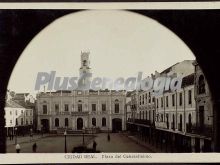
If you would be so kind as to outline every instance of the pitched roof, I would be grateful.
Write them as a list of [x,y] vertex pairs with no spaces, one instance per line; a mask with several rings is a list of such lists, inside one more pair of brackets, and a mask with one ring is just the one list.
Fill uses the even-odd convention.
[[8,100],[6,103],[6,106],[4,107],[18,108],[25,108],[16,102],[12,100]]

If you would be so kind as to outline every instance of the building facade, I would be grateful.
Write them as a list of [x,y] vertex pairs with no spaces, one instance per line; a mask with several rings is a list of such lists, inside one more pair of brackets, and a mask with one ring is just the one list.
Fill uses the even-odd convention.
[[38,121],[38,131],[43,127],[47,131],[57,131],[60,129],[66,129],[70,130],[77,131],[85,129],[98,128],[102,131],[107,131],[111,130],[114,132],[121,131],[125,129],[125,115],[124,111],[125,103],[125,97],[126,95],[124,91],[104,91],[61,91],[50,93],[40,93],[37,97]]
[[[5,126],[7,135],[8,137],[11,134],[15,135],[15,134],[19,135],[23,135],[29,133],[29,131],[32,127],[33,129],[33,109],[26,108],[20,105],[16,102],[12,100],[7,100],[5,107],[5,118],[6,124]],[[17,128],[17,132],[15,131]]]
[[[115,132],[125,130],[125,115],[126,93],[125,91],[117,91],[111,90],[105,89],[107,90],[80,90],[48,92],[42,92],[37,95],[37,105],[38,130],[42,129],[47,132],[60,132],[58,131],[66,129],[69,131],[80,131],[85,129],[88,130],[94,128],[98,129],[101,131],[111,131]],[[89,52],[81,52],[81,66],[79,70],[79,75],[87,73],[91,73],[90,63],[89,56]],[[89,81],[88,79],[82,80],[85,81]]]
[[131,98],[132,116],[127,122],[127,126],[128,130],[136,134],[140,139],[144,141],[148,140],[153,145],[160,148],[163,152],[208,152],[213,150],[212,137],[212,105],[208,85],[202,72],[198,65],[193,61],[187,60],[176,64],[168,68],[161,73],[155,72],[155,75],[152,75],[152,78],[156,78],[160,76],[169,76],[174,77],[179,76],[183,76],[181,89],[172,92],[171,90],[165,91],[160,95],[156,95],[155,97],[151,97],[151,91],[133,91]]

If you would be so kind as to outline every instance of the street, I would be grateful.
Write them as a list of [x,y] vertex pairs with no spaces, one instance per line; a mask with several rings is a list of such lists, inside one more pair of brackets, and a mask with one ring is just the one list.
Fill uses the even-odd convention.
[[[108,143],[107,138],[107,133],[100,133],[102,134],[98,134],[98,135],[95,139],[95,140],[97,144],[97,150],[99,150],[101,152],[116,152],[121,153],[119,152],[128,153],[144,153],[142,152],[149,153],[153,151],[149,149],[148,148],[138,144],[133,141],[124,135],[125,134],[119,133],[111,133],[110,136],[110,140]],[[91,142],[88,146],[88,147],[92,147],[93,142]]]
[[[97,150],[101,152],[130,152],[130,153],[134,152],[139,153],[144,152],[149,153],[153,151],[149,149],[148,148],[138,144],[133,141],[127,137],[123,134],[117,133],[111,133],[110,136],[110,141],[107,140],[107,133],[99,133],[101,134],[96,134],[95,140],[97,144]],[[57,135],[52,136],[44,135],[44,137],[38,136],[34,136],[34,138],[30,143],[30,137],[19,137],[18,140],[19,145],[20,143],[21,149],[21,153],[32,153],[32,146],[36,141],[37,145],[37,153],[64,153],[64,149],[65,145],[64,140],[64,136],[60,135],[61,136],[55,136]],[[74,147],[82,144],[82,136],[76,136],[70,135],[68,136],[67,137],[67,152],[71,152],[73,148]],[[15,153],[15,146],[13,141],[8,141],[7,146],[7,153]],[[93,143],[93,139],[92,136],[85,136],[85,144],[87,144],[87,147],[92,148]]]

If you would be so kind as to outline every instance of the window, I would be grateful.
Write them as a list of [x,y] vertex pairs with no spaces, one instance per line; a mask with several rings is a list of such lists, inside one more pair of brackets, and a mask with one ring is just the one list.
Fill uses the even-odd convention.
[[55,104],[55,111],[58,112],[59,112],[59,104]]
[[140,106],[141,104],[141,99],[142,99],[140,95],[139,103],[140,101]]
[[92,104],[92,111],[96,111],[96,104]]
[[96,118],[92,118],[92,125],[95,126],[96,126]]
[[190,89],[188,92],[188,104],[192,104],[192,91]]
[[65,104],[64,106],[64,110],[67,111],[69,111],[69,107],[68,104]]
[[32,110],[30,110],[30,116],[32,116]]
[[12,115],[12,111],[10,111],[10,115]]
[[119,103],[115,103],[115,113],[119,113]]
[[65,118],[65,127],[69,127],[67,126],[69,125],[68,118]]
[[32,120],[30,120],[30,125],[32,125]]
[[182,106],[182,93],[179,93],[179,105]]
[[23,114],[23,110],[21,110],[21,114]]
[[163,114],[161,114],[161,122],[163,122]]
[[151,103],[151,95],[149,91],[149,95],[148,99],[149,101],[147,102]]
[[161,107],[163,107],[163,96],[161,99]]
[[55,127],[59,127],[59,119],[57,117],[55,120]]
[[153,97],[152,100],[153,103],[155,103],[155,97]]
[[47,105],[43,105],[43,114],[47,114]]
[[82,104],[78,104],[78,112],[82,112]]
[[26,120],[26,125],[28,125],[28,120]]
[[15,112],[17,117],[17,110]]
[[169,105],[168,95],[167,97],[166,95],[166,107],[170,106]]
[[145,96],[146,104],[147,102],[147,94],[146,92]]
[[102,111],[106,111],[106,104],[102,104]]
[[156,102],[157,105],[156,105],[158,109],[158,98],[157,100],[156,98],[157,104]]
[[115,103],[115,113],[119,113],[119,102],[116,98]]
[[182,131],[182,114],[180,114],[180,122],[179,127],[179,131]]
[[12,124],[12,120],[10,120],[10,124]]
[[175,106],[175,94],[172,94],[172,106]]
[[143,94],[142,100],[142,104],[144,104],[144,96]]
[[175,115],[173,113],[172,118],[172,128],[174,131],[175,127]]
[[106,125],[106,118],[102,118],[102,126],[105,127]]
[[16,125],[18,125],[18,119],[16,117]]
[[146,114],[146,119],[147,121],[147,116],[148,112],[147,110],[145,116]]
[[21,125],[23,125],[23,118],[21,118]]
[[202,74],[199,78],[198,87],[198,93],[200,94],[204,94],[205,92],[205,80],[203,75]]

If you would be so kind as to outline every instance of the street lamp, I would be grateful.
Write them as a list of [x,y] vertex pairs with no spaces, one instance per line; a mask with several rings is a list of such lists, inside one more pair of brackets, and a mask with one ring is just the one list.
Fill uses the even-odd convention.
[[84,136],[85,131],[85,127],[83,127],[83,147],[85,145]]
[[67,133],[66,129],[64,133],[65,141],[65,153],[67,153],[67,148],[66,139]]
[[15,144],[17,144],[17,127],[15,127]]

